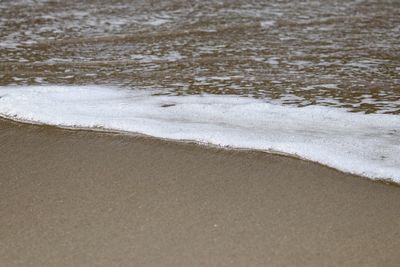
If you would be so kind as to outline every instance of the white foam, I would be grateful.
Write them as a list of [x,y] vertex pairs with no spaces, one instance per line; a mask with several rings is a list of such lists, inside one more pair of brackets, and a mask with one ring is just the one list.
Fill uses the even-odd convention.
[[176,51],[173,51],[163,56],[153,55],[149,55],[135,54],[131,55],[131,59],[133,59],[143,63],[149,63],[159,61],[167,61],[171,62],[178,61],[184,58],[186,58]]
[[262,28],[269,28],[275,25],[275,21],[271,20],[266,20],[268,21],[261,21],[260,24]]
[[375,179],[389,179],[400,183],[400,116],[395,115],[351,113],[343,109],[314,106],[301,108],[284,106],[268,103],[262,100],[236,96],[218,96],[214,95],[192,96],[176,96],[152,95],[152,92],[108,87],[92,86],[31,86],[29,87],[0,87],[0,115],[9,118],[61,126],[85,128],[95,127],[140,133],[157,137],[179,140],[189,140],[223,146],[281,152],[294,155],[330,166],[343,171],[365,176]]

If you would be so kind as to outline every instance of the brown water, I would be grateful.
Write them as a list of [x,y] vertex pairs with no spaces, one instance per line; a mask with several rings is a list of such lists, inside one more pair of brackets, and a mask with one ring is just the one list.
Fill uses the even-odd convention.
[[167,94],[197,94],[201,93],[232,94],[264,98],[281,103],[302,106],[314,104],[345,107],[358,111],[400,114],[400,1],[276,1],[253,1],[247,0],[225,1],[26,1],[0,1],[0,85],[67,84],[103,84],[139,88],[162,88]]

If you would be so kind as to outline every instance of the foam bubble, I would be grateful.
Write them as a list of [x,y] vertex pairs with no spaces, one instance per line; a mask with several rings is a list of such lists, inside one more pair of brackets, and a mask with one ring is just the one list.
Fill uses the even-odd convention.
[[400,116],[395,115],[351,113],[343,109],[315,106],[301,108],[267,103],[263,100],[234,96],[211,95],[179,96],[153,95],[155,92],[96,86],[28,86],[26,87],[0,87],[0,115],[8,118],[60,126],[84,128],[99,127],[113,130],[134,132],[158,137],[179,140],[188,140],[228,147],[280,152],[297,156],[348,172],[376,179],[389,179],[400,183]]

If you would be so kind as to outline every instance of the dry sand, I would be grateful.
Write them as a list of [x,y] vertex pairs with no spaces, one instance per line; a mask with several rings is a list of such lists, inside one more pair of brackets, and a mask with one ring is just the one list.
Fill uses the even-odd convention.
[[398,266],[400,262],[400,187],[376,182],[346,174],[310,162],[258,152],[230,151],[140,137],[84,131],[73,131],[41,126],[32,126],[0,120],[0,266],[378,266]]

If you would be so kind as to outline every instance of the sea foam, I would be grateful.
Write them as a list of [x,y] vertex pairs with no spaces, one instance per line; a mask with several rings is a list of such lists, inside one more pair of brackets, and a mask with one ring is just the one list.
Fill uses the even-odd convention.
[[316,162],[347,172],[375,179],[388,179],[400,184],[400,115],[350,113],[344,109],[313,106],[299,108],[268,103],[266,100],[259,100],[247,97],[214,95],[177,96],[157,95],[155,91],[137,90],[97,86],[23,86],[21,87],[0,87],[0,116],[17,120],[54,125],[63,127],[98,128],[139,133],[156,137],[178,140],[186,140],[232,148],[239,148],[278,152],[293,155]]

